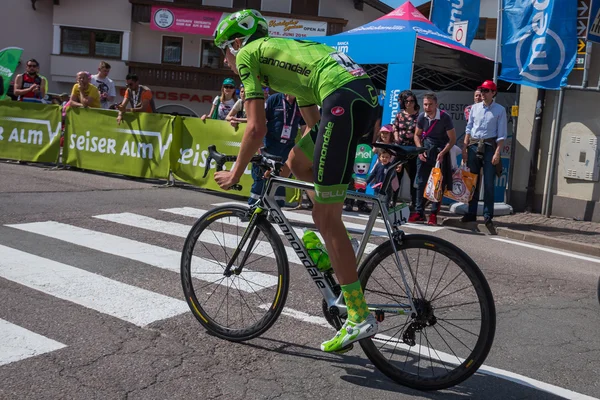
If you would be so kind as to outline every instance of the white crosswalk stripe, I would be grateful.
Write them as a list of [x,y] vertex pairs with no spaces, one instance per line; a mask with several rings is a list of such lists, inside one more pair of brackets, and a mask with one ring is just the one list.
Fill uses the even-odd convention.
[[184,313],[188,310],[187,304],[183,301],[119,282],[84,270],[7,247],[0,244],[0,277],[16,282],[20,284],[51,295],[92,309],[113,316],[140,326],[145,326],[155,321],[160,320]]
[[38,334],[4,320],[0,318],[0,338],[3,338],[0,342],[0,366],[64,348],[66,345]]
[[[170,271],[179,272],[181,255],[180,251],[175,251],[121,237],[77,227],[70,225],[52,221],[11,225],[6,226],[60,240],[102,252],[126,258]],[[216,282],[225,286],[231,286],[231,280],[236,279],[235,286],[243,291],[253,292],[263,287],[275,286],[277,282],[277,277],[266,274],[245,269],[245,279],[240,279],[233,276],[227,279],[221,279],[223,270],[217,261],[194,257],[193,262],[193,271],[203,271],[192,274],[195,278],[209,282]]]

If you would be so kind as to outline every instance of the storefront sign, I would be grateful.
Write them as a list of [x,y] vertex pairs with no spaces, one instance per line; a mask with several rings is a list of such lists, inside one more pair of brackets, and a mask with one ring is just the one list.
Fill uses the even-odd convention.
[[[171,7],[163,7],[153,6],[151,16],[151,28],[155,30],[174,32],[180,32],[201,35],[213,36],[219,22],[224,18],[231,14],[214,11],[197,10]],[[268,23],[270,36],[277,37],[302,38],[312,36],[325,36],[327,32],[327,22],[317,21],[302,20],[291,18],[265,17]]]

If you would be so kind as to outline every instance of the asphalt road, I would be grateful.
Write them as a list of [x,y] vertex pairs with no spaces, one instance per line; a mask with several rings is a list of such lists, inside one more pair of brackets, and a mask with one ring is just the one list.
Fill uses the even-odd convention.
[[[51,171],[35,166],[0,163],[0,399],[174,399],[194,397],[204,399],[349,399],[547,399],[600,397],[600,305],[596,296],[600,260],[494,237],[443,227],[431,234],[447,239],[465,250],[479,265],[492,287],[497,311],[497,327],[494,345],[481,371],[457,387],[437,392],[420,392],[396,384],[375,369],[358,347],[344,355],[321,353],[319,344],[334,333],[323,324],[319,294],[302,268],[290,263],[292,280],[284,314],[264,336],[246,343],[230,343],[207,334],[190,312],[183,296],[177,262],[173,268],[165,264],[181,251],[185,237],[162,226],[190,228],[195,218],[163,210],[212,208],[217,203],[238,200],[187,188],[160,188],[153,182],[74,171]],[[364,225],[363,219],[348,215],[344,221]],[[140,226],[141,221],[151,221],[157,229]],[[424,233],[419,229],[406,227],[407,233]]]

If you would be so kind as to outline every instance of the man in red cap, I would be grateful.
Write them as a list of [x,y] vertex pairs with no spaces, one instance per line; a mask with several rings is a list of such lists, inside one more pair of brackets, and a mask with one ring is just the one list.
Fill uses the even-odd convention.
[[[478,87],[484,100],[472,106],[467,124],[463,150],[463,158],[472,173],[479,174],[483,170],[483,179],[484,201],[483,214],[485,225],[492,234],[496,232],[492,221],[494,214],[494,181],[498,168],[501,172],[501,163],[500,152],[507,135],[507,118],[505,108],[494,101],[497,91],[497,86],[493,81],[487,80]],[[472,199],[469,203],[468,212],[462,217],[461,222],[471,222],[476,220],[481,180],[479,179]]]

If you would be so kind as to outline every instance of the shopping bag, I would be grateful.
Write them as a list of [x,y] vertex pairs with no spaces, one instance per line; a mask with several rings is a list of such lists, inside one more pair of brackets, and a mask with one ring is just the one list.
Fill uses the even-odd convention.
[[452,181],[451,190],[446,190],[444,193],[444,197],[463,203],[468,203],[472,198],[476,187],[478,175],[470,172],[468,167],[464,163],[461,167],[456,169],[452,177]]
[[423,196],[429,200],[433,202],[440,202],[442,198],[442,178],[443,180],[442,172],[440,168],[440,163],[436,161],[435,167],[431,171]]

